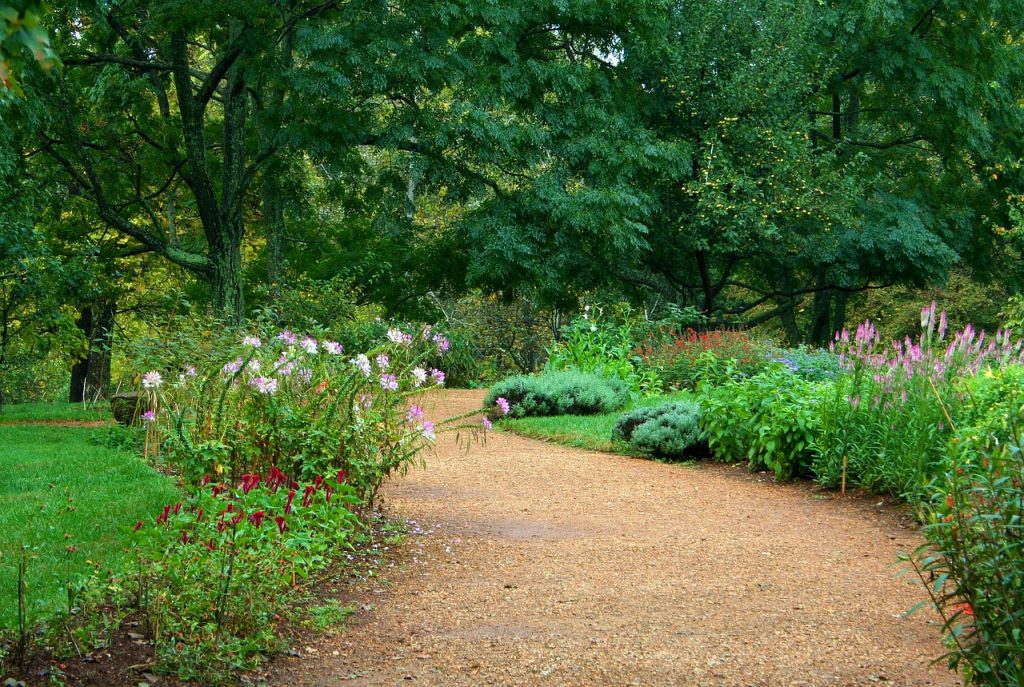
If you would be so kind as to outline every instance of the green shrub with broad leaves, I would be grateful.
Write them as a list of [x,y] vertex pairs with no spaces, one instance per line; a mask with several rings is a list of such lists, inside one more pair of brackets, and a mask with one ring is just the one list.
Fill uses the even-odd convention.
[[680,459],[688,455],[701,439],[700,422],[700,406],[694,402],[681,401],[668,403],[652,407],[640,408],[624,413],[618,420],[612,432],[612,440],[628,443],[631,451],[639,454],[668,459]]
[[702,384],[697,395],[702,410],[701,427],[714,461],[732,462],[747,459],[751,470],[771,469],[779,480],[810,475],[816,437],[821,428],[820,404],[831,392],[831,384],[810,382],[795,375],[782,365],[776,365],[767,371],[746,379],[726,378],[718,385]]
[[1024,444],[1024,393],[1022,368],[1016,366],[980,377],[975,389],[978,399],[993,399],[994,406],[980,408],[971,426],[960,428],[948,445],[947,470],[930,485],[933,496],[926,510],[925,536],[929,542],[909,557],[943,618],[950,668],[961,670],[966,684],[999,687],[1024,684]]
[[506,399],[510,407],[509,417],[568,415],[587,415],[613,412],[622,408],[630,398],[629,389],[621,379],[573,371],[546,372],[533,376],[514,376],[501,381],[490,389],[485,400],[485,406],[493,406],[500,397]]

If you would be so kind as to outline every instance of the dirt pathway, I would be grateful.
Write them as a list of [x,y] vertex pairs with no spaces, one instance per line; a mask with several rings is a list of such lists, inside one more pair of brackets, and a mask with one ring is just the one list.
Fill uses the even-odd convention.
[[[822,500],[801,485],[776,485],[734,468],[677,466],[563,448],[502,433],[492,433],[486,445],[474,445],[468,453],[443,436],[426,471],[416,470],[386,490],[390,510],[417,523],[387,584],[368,589],[365,610],[344,634],[324,640],[304,657],[278,664],[271,685],[738,685],[956,685],[960,682],[943,667],[928,664],[942,650],[935,618],[922,611],[908,619],[901,615],[923,596],[910,576],[897,577],[896,553],[919,543],[914,531],[901,528],[891,512],[863,499]],[[448,391],[441,394],[427,414],[440,418],[479,405],[482,393]]]

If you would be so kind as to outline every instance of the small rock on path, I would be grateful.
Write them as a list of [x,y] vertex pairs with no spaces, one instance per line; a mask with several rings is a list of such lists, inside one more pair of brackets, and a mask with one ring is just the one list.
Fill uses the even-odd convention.
[[[930,660],[942,653],[937,617],[926,610],[904,618],[904,612],[923,598],[923,589],[911,574],[901,576],[896,554],[920,544],[919,534],[901,526],[895,514],[863,499],[818,499],[803,485],[778,485],[728,466],[684,467],[566,448],[495,431],[467,452],[445,434],[426,468],[390,484],[385,493],[392,512],[416,523],[402,554],[403,565],[372,591],[372,604],[342,634],[324,639],[305,659],[279,661],[269,683],[321,687],[343,685],[666,685],[691,686],[960,685],[956,676]],[[443,391],[426,404],[429,416],[440,418],[480,407],[482,392]]]

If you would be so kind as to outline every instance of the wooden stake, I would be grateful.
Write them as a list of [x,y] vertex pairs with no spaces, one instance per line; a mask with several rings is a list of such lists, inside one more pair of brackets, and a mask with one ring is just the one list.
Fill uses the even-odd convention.
[[847,455],[845,454],[843,455],[842,466],[841,491],[841,495],[845,495],[846,488],[847,468]]

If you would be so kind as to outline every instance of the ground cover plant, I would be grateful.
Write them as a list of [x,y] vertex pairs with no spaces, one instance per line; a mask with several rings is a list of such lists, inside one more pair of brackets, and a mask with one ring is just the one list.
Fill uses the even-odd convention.
[[630,399],[629,387],[619,378],[567,370],[558,372],[548,372],[531,376],[523,375],[510,377],[497,383],[489,390],[484,402],[485,407],[492,407],[498,398],[505,398],[510,407],[509,415],[514,418],[562,415],[590,415],[614,411],[622,408]]

